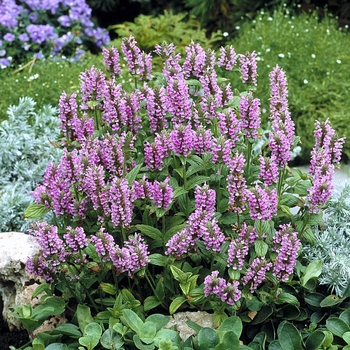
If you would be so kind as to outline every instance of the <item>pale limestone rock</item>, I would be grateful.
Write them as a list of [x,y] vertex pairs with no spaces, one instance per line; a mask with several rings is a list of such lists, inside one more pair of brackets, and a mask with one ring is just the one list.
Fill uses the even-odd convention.
[[166,326],[167,329],[173,327],[179,334],[182,340],[186,340],[189,337],[197,333],[185,323],[189,320],[203,327],[213,328],[212,314],[210,314],[204,311],[198,311],[196,312],[183,312],[175,313],[170,321]]
[[18,232],[8,232],[4,233],[0,233],[0,297],[3,302],[2,317],[8,324],[10,329],[21,329],[21,322],[13,316],[8,308],[15,305],[19,306],[30,303],[37,304],[37,301],[31,301],[31,294],[36,287],[35,283],[40,281],[30,276],[26,269],[26,263],[28,256],[33,256],[39,253],[40,248],[33,236]]

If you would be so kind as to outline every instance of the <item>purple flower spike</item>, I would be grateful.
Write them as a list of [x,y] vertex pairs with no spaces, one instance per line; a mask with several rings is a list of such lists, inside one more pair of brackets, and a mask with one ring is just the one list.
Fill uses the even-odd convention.
[[276,188],[272,189],[272,190],[266,187],[264,189],[257,185],[250,192],[249,189],[246,193],[248,198],[248,203],[249,205],[251,218],[254,220],[260,220],[264,221],[271,220],[273,216],[277,216],[277,192]]
[[123,38],[121,47],[128,65],[129,72],[132,74],[138,74],[139,65],[141,53],[141,50],[136,46],[137,42],[133,36],[128,37],[130,38]]
[[234,49],[230,44],[229,46],[223,47],[220,48],[220,57],[218,61],[218,66],[230,71],[231,70],[235,67],[237,60],[237,56]]
[[288,104],[288,97],[287,82],[285,72],[277,65],[270,74],[270,86],[271,90],[270,97],[270,116],[273,132],[270,133],[270,148],[279,167],[284,167],[290,159],[291,155],[291,147],[293,144],[294,133],[295,127],[290,115]]
[[71,228],[73,227],[67,226],[67,233],[63,235],[63,237],[66,241],[68,248],[72,250],[74,252],[72,253],[77,253],[79,249],[82,249],[88,245],[87,238],[83,228],[81,227],[76,227],[75,229]]
[[120,74],[121,70],[119,60],[119,53],[117,49],[113,47],[112,47],[108,49],[106,48],[102,48],[102,53],[104,57],[104,64],[106,69],[111,75],[113,77]]
[[246,137],[251,138],[256,138],[258,134],[258,129],[260,126],[261,121],[260,118],[260,100],[256,98],[253,98],[252,92],[248,92],[246,97],[242,95],[240,97],[240,127]]
[[242,281],[243,285],[248,287],[251,293],[255,293],[254,292],[258,286],[262,283],[266,276],[266,272],[270,270],[272,266],[271,262],[267,262],[264,257],[260,258],[258,257],[253,260],[249,268],[248,268],[245,276],[243,276]]
[[273,184],[278,182],[278,178],[279,174],[278,167],[274,154],[272,154],[270,158],[264,157],[262,155],[259,157],[260,165],[260,170],[259,177],[263,179],[264,183],[264,186],[269,186]]
[[183,64],[183,69],[185,73],[185,77],[188,78],[192,75],[196,77],[199,77],[204,69],[206,57],[204,49],[198,44],[196,44],[193,42],[188,46],[186,48],[186,56],[185,60]]
[[99,257],[101,257],[102,261],[110,261],[110,255],[115,249],[115,244],[113,236],[109,234],[104,232],[104,228],[102,228],[95,234],[97,235],[91,235],[90,238],[91,242],[95,244],[95,248],[97,253]]
[[165,210],[167,210],[173,198],[173,189],[171,185],[169,185],[169,178],[166,178],[163,182],[159,182],[155,180],[152,187],[153,188],[152,193],[152,198],[154,203],[157,208],[162,208]]
[[298,233],[294,231],[290,224],[286,225],[280,225],[280,230],[276,232],[272,243],[275,245],[272,249],[278,253],[278,254],[274,263],[273,273],[276,277],[281,278],[282,281],[286,281],[293,272],[297,261],[298,250],[301,244],[300,240],[298,238]]
[[243,83],[247,83],[256,86],[257,84],[257,56],[255,51],[251,52],[253,53],[248,53],[248,52],[244,55],[240,54],[239,59],[241,67],[241,75],[242,81]]

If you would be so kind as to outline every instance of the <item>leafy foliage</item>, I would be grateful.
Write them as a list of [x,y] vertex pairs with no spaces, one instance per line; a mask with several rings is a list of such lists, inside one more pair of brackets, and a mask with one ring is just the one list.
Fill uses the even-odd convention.
[[26,97],[21,98],[18,105],[9,107],[7,113],[9,118],[2,122],[0,126],[0,232],[9,231],[24,231],[28,226],[28,222],[23,221],[23,215],[24,211],[32,201],[32,197],[28,194],[35,187],[36,183],[41,181],[46,168],[49,161],[55,161],[60,157],[61,151],[50,144],[50,141],[55,141],[58,135],[58,127],[57,110],[50,106],[44,106],[41,111],[35,112],[35,106],[36,104],[33,99]]
[[154,48],[154,46],[164,41],[173,43],[178,47],[180,52],[185,53],[184,48],[193,41],[205,47],[210,47],[216,41],[221,40],[221,32],[213,33],[210,39],[206,38],[206,30],[201,28],[199,21],[192,16],[188,16],[187,13],[179,13],[175,14],[170,11],[164,11],[164,14],[156,16],[146,15],[140,15],[132,22],[126,22],[112,26],[111,29],[114,29],[120,38],[113,41],[112,44],[119,48],[122,38],[125,37],[134,36],[140,48],[145,51],[148,52]]

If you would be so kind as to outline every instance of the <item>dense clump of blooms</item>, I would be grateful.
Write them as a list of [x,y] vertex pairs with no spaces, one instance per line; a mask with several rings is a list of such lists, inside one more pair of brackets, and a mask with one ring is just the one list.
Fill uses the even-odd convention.
[[269,134],[270,141],[269,145],[274,159],[279,167],[284,167],[291,158],[291,147],[294,141],[294,131],[295,127],[290,114],[288,104],[288,93],[285,72],[277,65],[270,74],[270,86],[271,90],[270,95],[270,117],[272,129],[273,131]]
[[10,65],[12,61],[19,63],[33,57],[38,58],[47,58],[51,55],[59,57],[69,57],[73,61],[78,59],[92,43],[99,48],[109,43],[110,39],[107,31],[95,26],[92,20],[91,15],[92,10],[84,0],[33,1],[29,0],[23,0],[18,3],[14,0],[1,1],[0,8],[0,58],[0,64],[3,68]]
[[232,305],[239,300],[241,296],[241,292],[238,288],[239,281],[235,281],[231,284],[232,283],[227,283],[225,279],[218,277],[219,271],[213,271],[212,274],[206,277],[204,283],[204,296],[208,296],[212,294],[218,296],[222,302],[226,302],[228,305]]
[[315,122],[315,130],[314,134],[315,138],[315,146],[311,152],[311,157],[309,173],[313,176],[314,180],[313,184],[309,191],[306,204],[309,208],[310,212],[319,212],[321,206],[325,205],[331,195],[333,187],[332,182],[332,178],[334,173],[335,165],[340,162],[341,152],[345,139],[343,138],[338,138],[335,132],[330,125],[328,119],[322,123],[318,121]]
[[273,216],[277,216],[277,192],[276,188],[272,189],[266,188],[262,188],[257,185],[251,190],[245,191],[248,198],[248,203],[249,205],[251,218],[254,220],[263,220],[261,221],[271,220]]
[[259,258],[259,257],[254,259],[249,267],[246,272],[245,276],[243,276],[242,281],[243,285],[248,286],[251,293],[253,293],[261,283],[262,283],[266,276],[266,272],[270,270],[272,266],[272,262],[267,262],[265,258]]
[[239,59],[241,67],[241,76],[242,82],[256,86],[257,84],[257,56],[255,50],[251,53],[247,52],[245,55],[241,54],[239,55]]
[[[218,85],[218,72],[233,69],[237,56],[232,47],[221,48],[218,63],[214,51],[193,43],[187,48],[183,63],[172,44],[157,45],[155,52],[165,60],[161,73],[151,74],[151,57],[141,51],[133,37],[123,39],[121,52],[113,48],[103,50],[106,73],[94,67],[81,74],[81,94],[62,95],[59,106],[62,135],[59,144],[65,149],[59,164],[49,164],[42,182],[33,193],[36,211],[52,211],[60,225],[38,224],[31,230],[43,246],[43,254],[28,263],[29,270],[52,281],[58,278],[63,262],[82,276],[93,274],[101,295],[107,291],[116,294],[111,285],[131,285],[144,295],[145,304],[167,305],[158,297],[163,294],[173,299],[177,292],[185,294],[184,302],[191,304],[196,298],[191,295],[199,276],[205,282],[197,288],[210,302],[218,299],[230,306],[238,307],[239,299],[255,292],[258,298],[264,281],[273,280],[275,285],[269,293],[277,299],[279,282],[288,280],[294,269],[300,242],[297,229],[289,223],[294,219],[288,208],[301,206],[296,219],[301,222],[326,201],[335,163],[339,162],[343,139],[337,139],[328,122],[316,124],[316,145],[313,151],[309,181],[288,171],[287,165],[294,140],[294,125],[288,112],[286,79],[283,71],[277,66],[271,74],[271,134],[259,150],[260,102],[251,91],[239,93],[234,98],[230,84]],[[243,81],[251,85],[256,85],[256,56],[255,52],[239,56]],[[120,74],[120,54],[124,55],[129,73],[133,76],[125,90]],[[294,193],[293,186],[301,181],[303,186]],[[147,299],[155,289],[157,293],[156,299]],[[172,283],[172,277],[180,283],[180,287]],[[79,288],[83,287],[83,279],[79,277]],[[305,188],[309,189],[308,195],[297,195],[305,192]]]
[[301,243],[298,237],[298,233],[294,231],[292,227],[288,224],[289,225],[280,225],[280,230],[276,232],[273,241],[274,246],[272,249],[277,252],[276,260],[274,263],[273,274],[277,277],[284,281],[288,279],[290,274],[292,274],[296,263],[297,254]]

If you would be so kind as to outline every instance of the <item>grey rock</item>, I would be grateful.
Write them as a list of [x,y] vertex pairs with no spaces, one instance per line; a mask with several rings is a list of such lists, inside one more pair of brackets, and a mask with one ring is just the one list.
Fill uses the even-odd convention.
[[32,300],[32,293],[40,280],[31,277],[26,269],[26,262],[28,257],[38,254],[40,249],[33,236],[18,232],[5,232],[0,234],[0,297],[2,300],[2,317],[8,324],[10,330],[21,328],[21,322],[13,316],[9,308],[13,306],[21,306],[27,304],[33,305],[38,304],[38,300]]
[[212,314],[210,314],[204,311],[190,312],[180,312],[173,315],[172,314],[172,318],[166,326],[166,328],[172,328],[178,332],[182,340],[186,340],[189,337],[197,333],[185,323],[189,320],[203,327],[213,328]]

